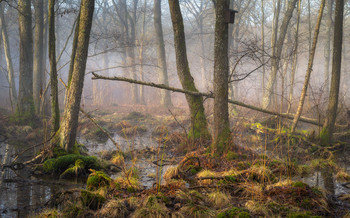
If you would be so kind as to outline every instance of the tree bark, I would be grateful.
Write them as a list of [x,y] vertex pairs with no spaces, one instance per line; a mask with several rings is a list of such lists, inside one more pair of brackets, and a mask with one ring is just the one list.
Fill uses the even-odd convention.
[[18,114],[20,118],[21,122],[26,123],[33,121],[35,113],[33,95],[33,46],[32,25],[31,2],[30,0],[18,0],[19,22],[20,44],[20,56],[19,85],[19,92],[17,110]]
[[330,69],[329,71],[330,64],[331,50],[331,36],[333,25],[332,21],[333,5],[333,1],[335,0],[326,0],[327,11],[326,18],[326,31],[325,35],[326,35],[324,50],[324,93],[327,95],[324,97],[328,98],[329,88]]
[[0,5],[0,23],[3,41],[5,55],[7,67],[7,71],[9,86],[9,91],[10,95],[11,103],[15,108],[17,104],[17,93],[15,83],[14,72],[11,54],[10,48],[10,44],[7,31],[7,26],[4,14],[4,6],[5,2],[1,2]]
[[334,26],[333,50],[332,69],[331,87],[330,89],[328,106],[327,115],[324,125],[320,134],[321,142],[324,144],[331,144],[332,140],[337,113],[340,83],[341,69],[342,54],[343,34],[343,22],[344,4],[344,0],[336,0]]
[[295,81],[295,73],[297,68],[298,56],[299,37],[300,20],[301,10],[301,0],[299,0],[298,5],[298,11],[295,37],[295,41],[294,54],[292,68],[290,77],[290,81],[288,106],[287,113],[289,113],[291,109],[293,100],[293,96]]
[[[179,0],[168,0],[169,4],[174,34],[174,42],[176,57],[176,62],[178,75],[183,88],[187,90],[196,92],[198,91],[195,85],[194,80],[190,72],[187,56],[183,20],[179,4]],[[210,135],[208,130],[206,117],[205,115],[202,96],[196,96],[186,95],[186,99],[188,103],[190,111],[191,117],[191,130],[188,136],[196,139],[209,139]]]
[[94,8],[94,0],[82,0],[80,8],[79,31],[76,52],[71,80],[67,95],[67,102],[65,108],[64,117],[61,128],[60,137],[60,145],[67,151],[71,151],[75,143],[78,123],[79,112],[82,92],[83,88],[86,65],[89,43],[90,34],[92,23],[93,14]]
[[278,37],[275,48],[277,48],[276,49],[274,54],[274,47],[273,49],[273,53],[271,61],[272,61],[272,68],[264,95],[263,100],[263,108],[267,108],[271,106],[271,101],[275,84],[281,55],[283,47],[283,42],[284,42],[288,26],[290,22],[290,20],[293,14],[294,9],[298,0],[289,0],[287,10],[284,16],[280,29]]
[[[154,23],[156,39],[158,62],[158,73],[159,83],[161,83],[165,85],[169,85],[167,67],[165,49],[163,34],[163,31],[161,17],[161,0],[154,0]],[[161,90],[160,92],[161,96],[161,105],[165,107],[171,107],[172,105],[171,99],[170,92],[165,90]]]
[[52,128],[52,132],[55,132],[59,130],[60,116],[59,110],[58,91],[57,69],[56,57],[55,36],[55,0],[49,0],[49,10],[48,14],[49,26],[49,53],[50,69],[50,73],[51,95],[51,112]]
[[44,87],[43,82],[43,73],[44,75],[43,66],[43,45],[44,15],[43,0],[35,0],[34,3],[34,7],[35,11],[34,16],[35,24],[34,51],[34,60],[33,71],[34,75],[33,80],[33,95],[36,114],[40,114],[40,105],[41,99],[43,96],[43,91]]
[[313,65],[314,57],[315,55],[318,38],[319,33],[324,9],[325,5],[325,0],[322,0],[320,7],[316,25],[314,35],[312,46],[309,57],[308,67],[306,72],[305,79],[301,94],[297,111],[293,120],[293,122],[291,128],[291,132],[294,133],[298,122],[302,112],[307,91],[307,89],[309,85],[309,81],[311,76]]
[[226,150],[228,145],[230,141],[230,130],[228,108],[228,79],[229,75],[228,54],[228,23],[225,22],[225,13],[229,6],[229,0],[217,0],[216,9],[215,37],[214,52],[214,121],[213,148],[213,152],[220,155]]

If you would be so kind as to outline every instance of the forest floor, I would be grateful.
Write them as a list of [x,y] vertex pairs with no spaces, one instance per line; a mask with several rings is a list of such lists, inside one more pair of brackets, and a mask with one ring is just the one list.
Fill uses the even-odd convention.
[[[79,140],[74,154],[69,154],[48,144],[42,149],[48,154],[43,161],[32,165],[32,171],[39,178],[46,175],[63,180],[81,178],[86,185],[85,189],[75,188],[53,193],[46,209],[32,216],[37,217],[257,217],[350,217],[350,176],[348,172],[350,165],[348,158],[350,149],[347,132],[338,133],[336,143],[330,147],[318,146],[315,130],[300,131],[293,135],[288,132],[288,120],[280,122],[274,117],[237,118],[232,121],[232,141],[227,151],[221,156],[213,155],[210,149],[210,142],[191,139],[187,137],[187,130],[190,123],[185,109],[160,110],[155,107],[141,107],[120,106],[106,110],[90,110],[90,114],[103,130],[93,124],[89,118],[81,114],[79,129]],[[10,125],[4,119],[0,123],[5,131],[1,135],[5,135],[8,141],[20,135],[27,142],[29,138],[36,139],[46,132],[42,129],[32,129]],[[117,143],[116,145],[108,139],[105,132],[109,132]]]

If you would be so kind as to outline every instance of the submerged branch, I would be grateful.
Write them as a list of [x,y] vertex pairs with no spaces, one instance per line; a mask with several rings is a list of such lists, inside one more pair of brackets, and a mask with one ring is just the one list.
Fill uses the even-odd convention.
[[[136,83],[134,84],[144,85],[157,88],[169,90],[175,92],[198,96],[204,96],[208,98],[214,98],[214,95],[212,93],[208,93],[196,92],[186,90],[172,87],[164,85],[165,84],[158,84],[151,82],[147,82],[135,80],[123,77],[108,77],[99,75],[93,72],[92,71],[93,77],[94,75],[93,80],[99,79],[106,80],[111,80],[122,81],[130,83]],[[294,114],[283,114],[276,112],[267,110],[256,106],[245,104],[245,103],[233,100],[228,100],[229,103],[253,110],[268,114],[282,117],[288,119],[293,120],[294,116]],[[309,118],[304,117],[300,117],[300,121],[311,124],[319,126],[322,126],[322,121],[321,123],[316,120]]]

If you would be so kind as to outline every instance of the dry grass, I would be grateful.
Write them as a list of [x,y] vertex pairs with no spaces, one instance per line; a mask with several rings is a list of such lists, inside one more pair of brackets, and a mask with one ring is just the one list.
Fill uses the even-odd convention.
[[335,176],[337,180],[341,181],[345,181],[346,182],[350,181],[350,175],[346,172],[343,170],[339,170],[341,171],[337,172],[336,176]]
[[272,211],[267,208],[264,203],[265,202],[250,200],[245,203],[245,207],[252,213],[261,215],[267,217],[273,217],[272,215]]
[[109,201],[98,211],[97,216],[98,217],[126,217],[128,213],[128,210],[126,205],[124,201],[122,200],[117,200],[113,199]]
[[230,203],[231,197],[225,193],[218,191],[214,191],[216,192],[209,193],[208,196],[208,200],[215,208],[220,209],[225,207],[229,205]]
[[119,152],[117,152],[113,157],[111,161],[113,163],[119,166],[122,166],[124,163],[124,157],[123,153]]
[[151,195],[146,198],[141,207],[136,210],[132,215],[132,217],[137,218],[141,218],[139,217],[146,218],[166,218],[170,217],[170,212],[168,208],[166,207],[164,203],[158,201],[160,200],[156,198],[157,197]]
[[164,174],[163,178],[167,181],[169,181],[174,178],[176,178],[179,174],[179,170],[177,166],[172,166],[168,168]]

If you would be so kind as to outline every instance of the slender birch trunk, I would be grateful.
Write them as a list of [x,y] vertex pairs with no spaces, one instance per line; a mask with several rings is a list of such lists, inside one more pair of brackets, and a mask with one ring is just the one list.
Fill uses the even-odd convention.
[[291,130],[292,133],[295,132],[296,127],[302,112],[304,104],[304,102],[307,92],[312,71],[314,58],[315,55],[318,38],[319,33],[324,9],[325,5],[325,0],[322,0],[319,11],[316,25],[314,35],[312,46],[309,56],[309,59],[307,71],[305,77],[305,79],[300,98],[298,108],[292,123]]

